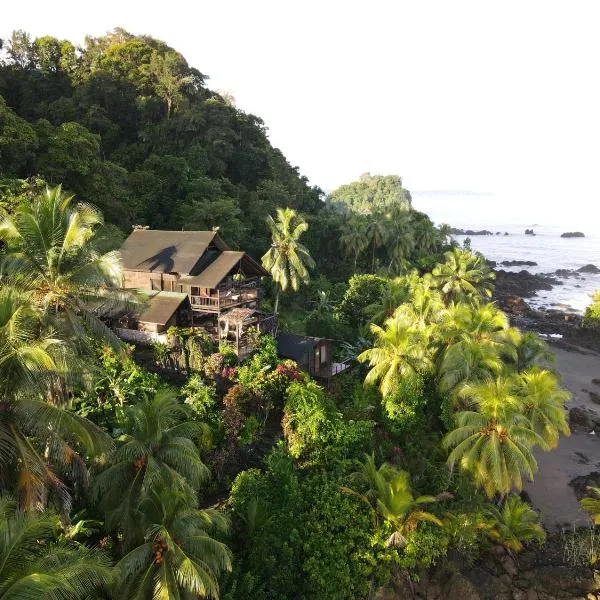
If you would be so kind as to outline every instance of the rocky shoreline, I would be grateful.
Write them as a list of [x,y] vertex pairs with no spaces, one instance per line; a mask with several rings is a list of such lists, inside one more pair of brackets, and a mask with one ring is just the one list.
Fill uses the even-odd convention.
[[[557,336],[552,342],[563,347],[578,346],[600,352],[600,337],[597,332],[586,330],[581,327],[582,315],[567,308],[563,310],[552,308],[533,309],[526,301],[535,296],[538,291],[549,291],[558,285],[563,285],[561,279],[580,278],[587,273],[600,273],[600,269],[594,265],[586,265],[577,270],[560,269],[551,274],[533,274],[526,270],[516,272],[503,270],[493,264],[496,276],[494,298],[498,304],[509,316],[513,324],[522,329],[548,336]],[[509,266],[519,266],[526,261],[513,261]]]

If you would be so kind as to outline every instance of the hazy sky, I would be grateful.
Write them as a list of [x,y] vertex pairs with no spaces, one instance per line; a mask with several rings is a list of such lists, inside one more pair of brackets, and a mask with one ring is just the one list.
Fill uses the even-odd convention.
[[[583,215],[586,226],[600,225],[600,76],[599,1],[588,1],[424,1],[232,0],[190,1],[106,0],[102,2],[29,0],[2,6],[0,37],[6,37],[17,27],[36,35],[50,34],[82,43],[85,34],[100,35],[116,26],[158,37],[184,54],[189,63],[210,76],[209,87],[233,94],[239,107],[263,117],[273,143],[314,183],[329,190],[364,173],[399,173],[410,190],[458,190],[493,193],[504,212],[524,214],[524,220],[578,222]],[[459,210],[489,216],[492,204],[470,195],[460,199]],[[417,196],[435,216],[446,195]]]

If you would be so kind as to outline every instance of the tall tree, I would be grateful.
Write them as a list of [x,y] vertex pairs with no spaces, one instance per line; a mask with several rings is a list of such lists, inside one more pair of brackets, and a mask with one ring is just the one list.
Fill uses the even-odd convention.
[[345,250],[353,256],[354,266],[353,272],[356,274],[358,258],[366,248],[368,244],[367,233],[367,220],[363,217],[353,215],[346,219],[342,235],[340,241]]
[[[74,360],[68,344],[56,337],[55,332],[45,325],[42,311],[32,302],[31,293],[24,293],[5,285],[0,290],[0,381],[2,385],[0,392],[0,480],[17,491],[19,504],[27,509],[40,509],[44,507],[50,490],[63,507],[68,508],[70,500],[68,490],[56,473],[52,465],[59,466],[62,471],[71,471],[74,481],[79,477],[86,478],[85,465],[76,448],[82,446],[90,457],[108,449],[110,445],[109,437],[85,419],[62,407],[51,405],[43,399],[59,377],[63,377]],[[46,450],[43,456],[35,440],[46,441]]]
[[222,570],[231,570],[231,554],[226,545],[213,536],[222,535],[228,531],[228,522],[225,516],[217,510],[199,510],[195,508],[193,501],[166,487],[151,491],[140,506],[145,530],[142,542],[122,558],[117,565],[119,577],[117,588],[120,597],[158,600],[181,598],[219,598],[218,576]]
[[510,378],[500,377],[483,382],[465,385],[460,394],[471,402],[472,410],[459,411],[455,416],[456,428],[447,434],[443,441],[444,447],[452,449],[448,458],[449,466],[459,463],[462,470],[471,474],[476,484],[483,489],[490,499],[496,493],[506,495],[514,488],[518,490],[522,489],[523,475],[531,479],[538,466],[532,450],[537,445],[544,449],[549,448],[543,438],[534,430],[530,420],[523,413],[523,405],[516,392],[515,381]]
[[103,222],[101,214],[91,206],[75,202],[73,196],[65,196],[59,185],[36,197],[30,205],[21,205],[14,216],[7,216],[0,223],[0,240],[7,244],[0,264],[5,280],[18,288],[32,292],[45,317],[60,333],[63,339],[76,346],[81,353],[88,351],[88,335],[96,336],[118,348],[120,344],[112,330],[104,324],[100,317],[131,305],[132,295],[121,288],[122,270],[118,252],[112,251],[103,254],[97,250],[98,238],[94,235]]
[[57,544],[55,533],[59,527],[58,517],[49,512],[41,513],[33,512],[25,513],[18,509],[16,502],[5,496],[0,496],[0,600],[40,598],[51,600],[85,600],[92,597],[100,597],[104,587],[110,581],[111,573],[107,557],[80,544],[68,543]]
[[492,283],[494,276],[482,257],[471,253],[470,251],[455,248],[445,253],[445,262],[436,266],[432,273],[434,281],[448,301],[453,300],[462,300],[471,298],[490,297],[492,292]]
[[307,248],[299,242],[300,237],[308,228],[306,221],[291,208],[277,208],[277,221],[269,214],[267,221],[272,237],[271,248],[262,256],[262,264],[271,274],[277,286],[276,297],[274,311],[277,315],[279,302],[279,291],[285,291],[290,285],[294,291],[298,290],[301,283],[307,283],[309,279],[308,268],[313,268],[315,264]]
[[365,379],[365,383],[372,384],[379,382],[381,391],[384,396],[391,396],[396,389],[402,377],[414,377],[420,371],[429,367],[430,363],[428,352],[428,341],[421,331],[414,328],[412,323],[402,315],[395,315],[385,321],[384,326],[371,325],[371,330],[375,337],[374,346],[360,354],[357,359],[361,362],[367,362],[371,368]]
[[159,481],[173,490],[182,492],[187,496],[194,496],[200,485],[209,475],[208,469],[202,462],[197,444],[207,437],[208,431],[206,426],[190,419],[190,409],[179,401],[173,391],[164,389],[160,391],[150,400],[143,401],[126,408],[125,432],[118,439],[119,444],[112,458],[110,466],[96,476],[93,485],[94,497],[98,499],[107,516],[107,526],[112,530],[125,531],[125,545],[129,547],[139,541],[141,516],[139,508],[140,502],[150,494]]
[[169,119],[173,109],[177,107],[183,98],[183,90],[185,86],[193,83],[194,79],[191,75],[184,75],[183,72],[184,59],[178,53],[170,51],[162,55],[157,52],[153,52],[149,67],[150,72],[154,80],[155,93],[165,102],[167,119]]

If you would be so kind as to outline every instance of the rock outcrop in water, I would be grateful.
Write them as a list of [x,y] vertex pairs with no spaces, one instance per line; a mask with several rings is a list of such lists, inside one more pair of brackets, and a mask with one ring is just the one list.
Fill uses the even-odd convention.
[[585,237],[584,233],[580,232],[566,232],[562,234],[561,233],[561,238],[580,238]]
[[600,273],[600,268],[592,264],[587,264],[584,266],[576,270],[580,273],[585,273],[596,274]]
[[450,232],[453,235],[483,236],[493,235],[493,232],[486,230],[474,230],[468,229],[466,230],[458,228],[452,228]]

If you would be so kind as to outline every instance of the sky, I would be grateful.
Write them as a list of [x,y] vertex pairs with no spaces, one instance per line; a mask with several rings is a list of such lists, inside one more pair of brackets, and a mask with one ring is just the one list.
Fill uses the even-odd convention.
[[416,207],[427,211],[439,222],[460,213],[462,223],[480,220],[510,222],[540,222],[600,226],[600,79],[598,72],[600,37],[597,33],[600,5],[597,0],[455,1],[347,0],[169,0],[104,0],[100,2],[30,0],[3,5],[0,23],[0,38],[7,38],[13,29],[24,29],[34,36],[50,34],[82,44],[86,34],[98,36],[117,26],[161,39],[182,53],[190,64],[209,76],[210,88],[232,94],[238,107],[264,119],[271,140],[311,182],[329,191],[364,174],[398,174],[414,194]]

